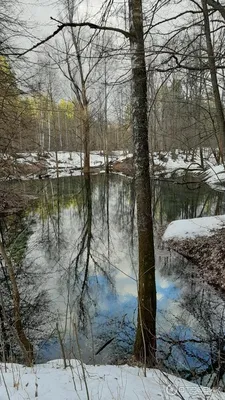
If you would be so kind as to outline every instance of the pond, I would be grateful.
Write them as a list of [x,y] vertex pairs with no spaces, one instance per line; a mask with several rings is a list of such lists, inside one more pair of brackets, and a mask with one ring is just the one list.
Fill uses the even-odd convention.
[[[10,183],[14,189],[38,196],[38,201],[17,216],[4,217],[1,221],[1,229],[9,243],[11,254],[19,263],[18,275],[25,312],[29,314],[31,321],[28,325],[30,334],[36,344],[37,363],[61,357],[60,339],[63,343],[67,357],[81,357],[87,363],[105,363],[124,362],[131,356],[136,327],[137,289],[137,235],[135,221],[135,197],[133,180],[124,176],[99,174],[86,178],[81,176],[62,178],[55,180],[25,181],[18,183]],[[159,364],[166,369],[180,374],[184,377],[208,385],[215,384],[215,379],[221,380],[225,372],[224,301],[222,293],[217,292],[197,277],[196,267],[163,246],[160,239],[163,230],[173,219],[190,218],[212,215],[225,214],[225,201],[223,193],[214,191],[205,185],[191,184],[187,186],[165,181],[153,181],[153,208],[156,256],[157,310],[157,343]]]

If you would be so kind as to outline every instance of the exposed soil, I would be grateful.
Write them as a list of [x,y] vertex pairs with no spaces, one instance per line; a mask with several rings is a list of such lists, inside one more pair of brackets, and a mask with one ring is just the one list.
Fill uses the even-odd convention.
[[117,161],[112,164],[112,170],[115,172],[123,173],[125,175],[130,176],[134,176],[134,167],[133,158],[129,158],[119,162]]
[[179,240],[171,240],[167,242],[167,246],[191,261],[198,266],[197,273],[204,281],[218,289],[220,289],[225,292],[225,228],[215,232],[214,236],[206,237],[198,237],[193,239]]
[[[122,161],[121,162],[117,161],[112,164],[112,170],[115,172],[123,173],[125,175],[130,176],[134,176],[135,169],[134,168],[134,163],[133,156],[132,158],[128,158]],[[155,165],[154,168],[154,172],[162,172],[164,169],[164,167],[157,165]]]
[[4,179],[8,179],[13,178],[20,179],[21,176],[38,175],[44,173],[46,173],[46,167],[44,161],[37,162],[33,163],[19,163],[15,161],[11,160],[1,160],[0,163],[0,178]]

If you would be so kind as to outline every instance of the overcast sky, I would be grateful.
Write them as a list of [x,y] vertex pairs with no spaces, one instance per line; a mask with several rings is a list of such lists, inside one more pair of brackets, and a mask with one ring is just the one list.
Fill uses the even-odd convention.
[[[20,3],[20,16],[27,24],[29,28],[29,32],[34,36],[33,43],[37,40],[42,39],[48,34],[53,32],[57,24],[49,19],[51,16],[55,18],[60,18],[61,11],[63,10],[63,0],[39,0],[35,1],[27,0],[22,0]],[[84,0],[79,2],[79,17],[82,18],[86,15],[85,19],[91,21],[95,20],[95,23],[100,18],[101,12],[100,12],[102,5],[106,2],[103,0]],[[183,9],[185,2],[181,4],[173,4],[162,8],[157,14],[154,19],[155,22],[176,14]],[[116,19],[111,19],[111,24],[123,27],[123,22],[122,18]],[[124,0],[114,0],[112,7],[117,8],[124,4]],[[152,2],[145,2],[145,7],[146,11],[150,10],[152,6]],[[169,24],[165,24],[165,26],[160,26],[160,30],[164,31],[169,28]],[[27,39],[27,48],[30,44]],[[110,21],[106,22],[109,26]],[[176,20],[175,25],[179,22]],[[150,14],[147,18],[151,18]]]
[[[50,17],[59,18],[59,20],[63,10],[63,0],[37,0],[39,1],[22,0],[19,6],[17,6],[20,17],[27,24],[27,35],[26,32],[23,38],[19,37],[18,40],[20,41],[19,46],[27,49],[50,34],[56,29],[57,23],[51,20]],[[101,8],[105,1],[103,0],[82,0],[79,5],[79,20],[83,19],[98,22],[101,15]],[[129,57],[122,61],[116,61],[116,57],[114,57],[111,63],[114,69],[110,76],[110,80],[116,80],[118,76],[124,76],[125,71],[129,71],[130,65]],[[23,72],[24,76],[33,75],[33,71],[38,58],[44,56],[44,46],[40,46],[37,50],[30,52],[27,57],[32,62],[26,66],[27,70]],[[124,22],[121,14],[120,18],[113,17],[106,24],[124,28],[123,24]],[[68,85],[62,84],[62,77],[60,77],[61,85],[60,96],[67,97],[69,94]],[[180,6],[176,6],[168,7],[166,17],[176,14],[179,10]],[[116,47],[124,37],[116,37],[114,33],[115,39],[113,37],[113,46]],[[112,7],[120,7],[124,4],[123,0],[115,0]],[[159,14],[156,16],[156,20],[165,19],[165,9],[163,9],[163,16]],[[146,0],[146,10],[151,14],[151,2],[147,3]],[[54,46],[55,38],[48,43]],[[60,35],[58,35],[57,40],[60,41]],[[130,41],[125,41],[128,46]],[[149,14],[148,19],[152,16]],[[59,75],[59,71],[55,73]],[[65,90],[68,94],[64,94]],[[34,66],[31,65],[33,62]]]
[[[53,1],[41,0],[34,2],[27,0],[23,0],[20,4],[21,13],[21,17],[32,29],[32,33],[40,38],[42,38],[53,31],[57,24],[49,19],[50,17],[59,18],[60,10],[63,10],[63,1]],[[88,10],[88,21],[95,17],[94,16],[99,15],[98,12],[100,9],[103,2],[102,0],[94,0],[88,1],[84,0],[79,6],[80,13],[83,14]]]

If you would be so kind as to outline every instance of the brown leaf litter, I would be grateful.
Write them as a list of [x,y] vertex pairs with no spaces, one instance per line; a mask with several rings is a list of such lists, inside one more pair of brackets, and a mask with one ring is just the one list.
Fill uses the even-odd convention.
[[198,266],[197,273],[201,279],[218,289],[225,291],[225,228],[215,232],[212,236],[196,237],[192,239],[177,240],[177,239],[170,240],[167,242],[167,246],[186,258],[190,260],[193,263]]

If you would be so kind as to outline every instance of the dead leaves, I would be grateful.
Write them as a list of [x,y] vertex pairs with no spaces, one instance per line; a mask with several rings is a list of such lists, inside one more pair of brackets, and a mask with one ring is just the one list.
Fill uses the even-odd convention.
[[194,239],[179,240],[172,240],[168,242],[168,246],[191,261],[198,266],[197,272],[200,278],[217,288],[225,290],[225,229],[221,229],[223,230],[218,231],[209,237],[198,237]]

